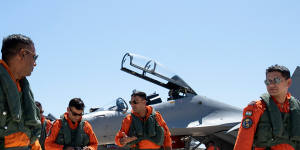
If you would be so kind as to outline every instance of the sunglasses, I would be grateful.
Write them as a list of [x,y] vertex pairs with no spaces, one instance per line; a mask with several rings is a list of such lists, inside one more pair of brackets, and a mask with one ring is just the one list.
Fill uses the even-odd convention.
[[38,55],[34,54],[34,53],[27,49],[23,49],[25,50],[31,54],[33,55],[33,56],[34,61],[36,61],[38,57]]
[[130,106],[131,105],[138,104],[140,103],[135,100],[133,100],[129,101]]
[[73,116],[82,116],[84,114],[82,113],[78,114],[78,113],[73,112],[71,108],[69,108],[69,109]]
[[275,77],[273,80],[269,79],[264,81],[265,85],[268,86],[272,84],[277,84],[281,83],[282,80],[278,77]]

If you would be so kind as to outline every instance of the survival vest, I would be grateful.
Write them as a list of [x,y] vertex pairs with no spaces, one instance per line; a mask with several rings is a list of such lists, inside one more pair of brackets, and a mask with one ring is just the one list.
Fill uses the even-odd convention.
[[66,146],[79,147],[83,147],[88,145],[89,143],[89,137],[84,131],[84,127],[85,121],[81,120],[81,122],[79,123],[77,128],[73,130],[69,126],[67,121],[64,116],[61,120],[61,127],[58,134],[55,142],[58,144]]
[[33,95],[30,88],[28,80],[24,78],[19,81],[22,89],[20,93],[16,85],[5,68],[1,63],[0,65],[0,138],[2,139],[6,136],[18,132],[22,132],[26,134],[30,140],[31,144],[35,142],[40,136],[41,125],[39,115],[39,111],[34,102]]
[[136,149],[138,149],[138,143],[143,140],[149,140],[158,145],[161,145],[162,147],[164,140],[164,129],[158,123],[156,119],[156,111],[153,109],[151,114],[150,115],[147,120],[143,121],[132,113],[131,112],[132,122],[130,126],[128,135],[137,137],[137,140],[127,143],[126,147],[127,146],[136,145]]
[[296,147],[300,148],[299,146],[300,140],[300,102],[292,96],[290,102],[290,113],[281,113],[276,104],[273,100],[269,94],[265,94],[260,97],[266,104],[266,109],[260,118],[256,131],[254,139],[254,147],[264,147],[268,148],[272,146],[285,143],[290,145],[297,149]]
[[47,133],[46,129],[47,125],[47,120],[45,119],[43,124],[42,125],[41,134],[41,138],[40,136],[39,142],[42,148],[42,150],[45,150],[45,145],[44,145],[46,137],[47,137]]

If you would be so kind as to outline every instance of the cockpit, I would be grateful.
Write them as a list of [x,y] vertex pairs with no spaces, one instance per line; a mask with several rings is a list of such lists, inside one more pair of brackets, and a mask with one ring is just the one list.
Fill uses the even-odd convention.
[[[167,100],[174,100],[182,98],[189,94],[197,95],[197,93],[181,78],[177,75],[168,70],[168,69],[156,61],[149,59],[145,57],[130,53],[126,53],[123,57],[121,64],[121,70],[130,74],[148,81],[165,88],[169,90]],[[123,112],[124,114],[128,109],[128,105],[125,100],[121,98],[116,98],[116,104],[104,110]],[[147,105],[152,105],[157,104],[162,102],[162,100],[158,93],[154,92],[154,93],[148,95],[146,99],[147,101]],[[97,108],[90,108],[90,112],[100,111],[105,109]]]
[[130,53],[126,53],[123,58],[121,64],[121,70],[128,73],[148,81],[158,85],[165,88],[169,89],[169,94],[168,100],[176,100],[176,99],[184,97],[188,93],[196,95],[198,94],[181,78],[173,73],[172,73],[165,67],[156,61],[149,59],[145,57]]

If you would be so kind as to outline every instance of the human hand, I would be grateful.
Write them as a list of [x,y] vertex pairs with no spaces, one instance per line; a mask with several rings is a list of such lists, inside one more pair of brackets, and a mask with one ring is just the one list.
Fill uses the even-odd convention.
[[122,145],[126,145],[128,143],[137,139],[137,137],[133,136],[134,137],[129,137],[124,133],[126,132],[122,132],[123,137],[120,139],[120,144]]

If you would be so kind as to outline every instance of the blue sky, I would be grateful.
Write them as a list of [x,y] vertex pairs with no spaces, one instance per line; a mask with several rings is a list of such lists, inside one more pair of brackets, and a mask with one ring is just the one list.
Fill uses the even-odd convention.
[[81,97],[87,106],[86,112],[91,107],[101,107],[114,104],[115,98],[122,97],[128,101],[133,89],[143,90],[149,94],[155,91],[166,98],[167,90],[120,71],[121,59],[126,52],[136,53],[156,60],[161,63],[180,76],[199,94],[242,108],[266,91],[263,82],[265,78],[265,69],[269,66],[275,64],[285,65],[293,72],[299,63],[300,50],[300,14],[299,1],[293,0],[289,1],[269,0],[264,1],[254,0],[216,1],[218,0],[206,1],[202,0],[188,1],[169,0],[163,1],[154,0],[150,1],[116,0],[107,1],[91,0],[84,1],[72,0],[35,1],[31,0],[23,1],[10,0],[0,2],[0,39],[10,34],[19,33],[29,36],[35,43],[36,49],[39,56],[35,70],[29,78],[36,99],[42,103],[46,112],[52,112],[56,117],[65,112],[70,98]]

